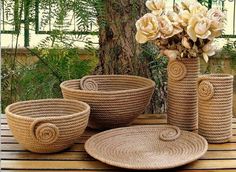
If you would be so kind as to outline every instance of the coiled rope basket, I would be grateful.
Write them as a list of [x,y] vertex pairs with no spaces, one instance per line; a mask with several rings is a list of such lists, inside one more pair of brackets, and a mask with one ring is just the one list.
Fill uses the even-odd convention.
[[199,112],[199,131],[198,129],[199,134],[206,138],[209,143],[223,143],[229,141],[232,135],[232,128],[233,106],[233,75],[223,74],[212,74],[208,75],[203,75],[199,76],[198,83],[198,96],[199,100],[198,104]]
[[168,124],[172,125],[177,126],[181,129],[184,130],[192,131],[197,129],[198,125],[197,96],[197,80],[199,72],[199,63],[198,58],[181,58],[183,59],[176,60],[169,62],[168,69],[168,92],[167,99],[168,103],[167,114],[167,118]]
[[126,126],[132,123],[136,117],[144,112],[146,107],[149,103],[151,99],[152,95],[154,91],[155,84],[152,80],[145,78],[136,76],[124,75],[92,75],[81,78],[81,80],[71,80],[63,82],[60,86],[61,86],[62,91],[64,98],[69,99],[73,99],[83,101],[87,103],[91,106],[91,113],[89,121],[89,127],[97,129],[105,129]]
[[78,138],[84,131],[88,123],[90,108],[88,104],[81,102],[73,100],[57,99],[44,99],[38,100],[26,101],[15,103],[8,106],[5,111],[6,113],[8,124],[14,136],[19,143],[25,148],[33,152],[40,153],[48,153],[57,152],[67,148],[71,146]]

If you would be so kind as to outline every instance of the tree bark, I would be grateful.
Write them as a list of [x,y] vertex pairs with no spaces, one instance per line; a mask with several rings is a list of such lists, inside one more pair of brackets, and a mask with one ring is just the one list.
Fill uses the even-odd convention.
[[[135,24],[137,20],[147,12],[144,0],[104,0],[105,6],[105,15],[98,17],[99,29],[99,42],[100,46],[99,53],[99,64],[95,70],[95,74],[125,74],[143,76],[148,78],[152,78],[152,73],[148,65],[151,59],[145,58],[141,58],[140,56],[143,51],[143,46],[137,43],[135,39],[136,29]],[[149,108],[147,112],[149,113],[158,112],[162,112],[164,108],[156,107],[160,105],[156,102],[163,102],[163,98],[158,96],[162,100],[158,100],[157,96],[161,93],[155,93]],[[104,23],[100,20],[105,20],[105,25]]]
[[135,75],[148,76],[147,67],[139,58],[140,53],[142,48],[140,44],[136,43],[135,38],[136,31],[135,24],[136,20],[142,16],[146,11],[145,5],[144,1],[140,0],[136,1],[132,0],[105,0],[105,26],[100,26],[99,37],[99,45],[100,43],[99,55],[100,63],[96,71],[97,73],[102,74],[131,74]]

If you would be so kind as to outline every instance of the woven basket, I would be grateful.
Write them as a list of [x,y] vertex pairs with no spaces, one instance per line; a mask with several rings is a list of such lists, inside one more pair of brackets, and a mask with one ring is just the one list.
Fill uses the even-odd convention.
[[61,87],[64,98],[69,99],[73,99],[83,101],[87,103],[91,106],[91,113],[89,121],[89,127],[97,129],[105,129],[118,127],[130,125],[136,117],[144,112],[146,107],[149,103],[154,90],[155,84],[152,80],[141,77],[136,76],[120,75],[92,75],[84,77],[80,80],[72,80],[66,81],[61,84]]
[[14,136],[19,143],[24,147],[29,150],[33,152],[40,153],[48,153],[57,152],[67,148],[71,146],[78,138],[84,131],[88,123],[89,115],[90,111],[90,107],[85,103],[73,100],[57,99],[46,99],[44,100],[39,100],[25,101],[12,104],[7,107],[5,111],[6,112],[8,124]]
[[199,72],[199,63],[198,58],[184,58],[180,60],[175,60],[169,63],[168,68],[168,96],[167,102],[168,100],[167,116],[168,124],[174,125],[179,127],[183,130],[190,130],[188,131],[196,130],[198,121],[197,114],[197,79]]
[[120,128],[113,129],[102,132],[95,135],[88,139],[85,144],[85,149],[87,153],[96,159],[108,164],[119,167],[131,169],[147,170],[162,169],[167,169],[176,167],[184,165],[200,158],[207,150],[208,145],[206,140],[202,137],[196,133],[185,131],[181,131],[178,127],[167,125],[145,125],[143,126],[135,126]]
[[198,83],[198,93],[199,101],[198,105],[199,109],[199,134],[203,136],[207,139],[209,143],[223,143],[228,141],[232,135],[232,117],[233,95],[233,76],[224,74],[212,74],[210,75],[205,75],[199,76]]

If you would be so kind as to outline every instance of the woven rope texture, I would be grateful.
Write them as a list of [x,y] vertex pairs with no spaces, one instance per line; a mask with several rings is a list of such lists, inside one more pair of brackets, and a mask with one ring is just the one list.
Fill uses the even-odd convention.
[[207,142],[204,138],[197,134],[186,131],[182,131],[178,128],[173,126],[167,125],[157,125],[150,126],[136,126],[121,128],[114,129],[102,132],[95,135],[90,138],[85,144],[85,149],[92,157],[110,165],[124,168],[133,169],[145,170],[158,169],[163,169],[172,168],[183,165],[198,159],[207,151]]
[[212,74],[210,75],[205,75],[199,76],[198,83],[198,93],[199,101],[198,105],[199,109],[199,134],[205,137],[209,143],[222,143],[228,141],[232,135],[232,117],[233,111],[232,113],[233,93],[233,76],[229,75],[221,74]]
[[168,68],[168,100],[167,98],[168,103],[167,116],[168,124],[174,125],[179,127],[184,130],[192,131],[197,129],[197,92],[197,79],[199,72],[199,63],[197,58],[193,58],[187,59],[176,60],[169,63]]
[[[154,90],[155,84],[152,80],[146,78],[134,76],[124,75],[93,75],[84,77],[80,80],[72,80],[66,81],[61,84],[62,93],[64,98],[69,99],[73,99],[83,101],[87,103],[91,106],[91,113],[89,123],[89,127],[97,129],[103,129],[112,128],[130,125],[136,117],[144,112],[146,107],[149,103],[151,99]],[[85,87],[86,84],[83,82],[88,81],[93,81],[89,83],[94,86],[89,86]],[[92,88],[94,89],[88,89],[88,87]],[[83,84],[83,90],[81,87]],[[99,91],[93,91],[97,89]],[[97,87],[96,89],[93,88]]]
[[73,100],[57,99],[43,99],[41,100],[36,100],[19,102],[8,106],[5,111],[6,111],[7,119],[9,126],[13,134],[17,141],[27,149],[33,152],[42,153],[48,153],[57,152],[67,148],[73,144],[84,131],[88,123],[89,115],[90,111],[90,107],[85,103]]

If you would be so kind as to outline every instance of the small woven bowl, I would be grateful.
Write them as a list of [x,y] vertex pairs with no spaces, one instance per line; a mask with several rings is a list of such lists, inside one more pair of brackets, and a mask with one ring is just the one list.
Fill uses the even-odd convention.
[[91,113],[89,121],[89,127],[97,129],[106,129],[118,127],[127,126],[131,124],[136,117],[144,112],[146,107],[149,103],[151,99],[154,90],[155,84],[152,80],[145,78],[136,76],[124,75],[93,75],[84,77],[80,80],[71,80],[63,82],[60,86],[61,86],[63,97],[67,99],[73,99],[86,102],[91,106]]
[[90,112],[90,108],[88,104],[74,100],[56,99],[44,99],[40,100],[35,100],[19,102],[9,105],[5,110],[7,118],[8,124],[14,136],[19,143],[25,148],[30,151],[38,153],[51,153],[60,151],[65,149],[73,145],[75,141],[79,138],[84,131],[88,123],[89,116]]

